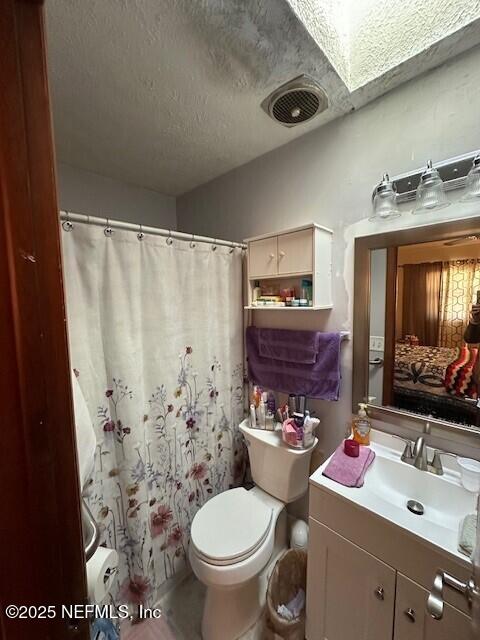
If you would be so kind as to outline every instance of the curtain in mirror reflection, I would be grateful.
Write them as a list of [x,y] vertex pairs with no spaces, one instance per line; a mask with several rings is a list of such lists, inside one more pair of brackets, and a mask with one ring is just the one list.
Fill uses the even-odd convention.
[[428,262],[416,264],[404,264],[403,269],[403,282],[402,331],[403,335],[412,335],[417,336],[420,344],[427,346],[436,346],[438,342],[440,319],[440,309],[442,273],[442,262]]
[[443,262],[442,270],[440,298],[439,345],[449,347],[459,347],[463,344],[465,331],[467,327],[470,309],[476,297],[476,293],[480,288],[480,259],[469,259]]
[[400,332],[397,330],[397,339],[409,335],[417,337],[420,345],[456,348],[462,346],[471,308],[480,287],[480,259],[466,259],[462,260],[428,262],[413,264],[404,264],[401,269],[402,310]]

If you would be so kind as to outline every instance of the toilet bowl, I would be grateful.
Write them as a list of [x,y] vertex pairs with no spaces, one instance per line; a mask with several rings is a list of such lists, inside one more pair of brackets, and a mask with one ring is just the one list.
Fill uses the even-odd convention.
[[265,603],[268,578],[278,557],[287,546],[286,504],[302,496],[307,490],[311,454],[317,443],[316,438],[312,447],[305,450],[290,449],[282,440],[279,433],[250,429],[245,420],[240,426],[248,447],[252,476],[257,486],[249,491],[243,488],[230,489],[212,498],[197,513],[192,522],[189,558],[192,569],[199,580],[208,587],[202,621],[202,640],[236,640],[255,624],[262,613]]
[[268,578],[278,556],[286,547],[286,514],[283,503],[255,486],[250,492],[243,488],[231,489],[213,498],[197,513],[192,524],[189,558],[192,569],[199,580],[208,587],[202,621],[202,640],[234,640],[247,631],[261,616],[265,601]]

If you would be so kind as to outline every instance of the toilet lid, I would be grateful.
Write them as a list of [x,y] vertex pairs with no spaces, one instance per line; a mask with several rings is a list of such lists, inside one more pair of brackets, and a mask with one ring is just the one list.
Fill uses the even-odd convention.
[[224,492],[214,497],[201,508],[194,518],[191,529],[191,540],[198,554],[213,564],[231,564],[242,560],[250,556],[262,544],[268,533],[272,517],[272,510],[254,495],[243,488],[236,488]]

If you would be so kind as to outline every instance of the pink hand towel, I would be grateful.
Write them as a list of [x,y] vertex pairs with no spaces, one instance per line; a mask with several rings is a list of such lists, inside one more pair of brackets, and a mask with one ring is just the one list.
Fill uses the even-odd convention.
[[335,451],[330,461],[324,470],[323,475],[347,487],[363,487],[365,474],[375,457],[374,451],[367,447],[361,445],[359,456],[355,458],[349,456],[344,453],[343,442]]

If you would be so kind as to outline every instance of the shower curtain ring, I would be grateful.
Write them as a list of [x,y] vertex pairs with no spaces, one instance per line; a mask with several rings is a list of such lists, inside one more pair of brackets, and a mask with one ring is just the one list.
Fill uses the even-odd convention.
[[143,241],[145,236],[145,234],[143,232],[143,228],[141,224],[139,225],[140,229],[139,233],[137,233],[137,238],[139,241]]
[[70,232],[74,227],[73,223],[70,221],[69,217],[69,213],[70,212],[66,211],[66,221],[65,219],[62,223],[62,227],[66,232]]
[[192,234],[192,238],[190,242],[190,248],[195,248],[196,244],[194,240],[195,240],[194,234]]
[[171,230],[169,230],[168,237],[166,241],[166,242],[168,245],[172,245],[173,241],[172,237],[171,236]]
[[107,225],[104,230],[104,234],[106,237],[110,237],[112,236],[114,232],[110,224],[108,217],[106,220],[106,225]]
[[217,248],[216,243],[217,239],[215,237],[214,242],[212,246],[212,251],[216,251]]
[[235,245],[232,241],[231,246],[229,253],[231,254],[233,253],[235,248]]

